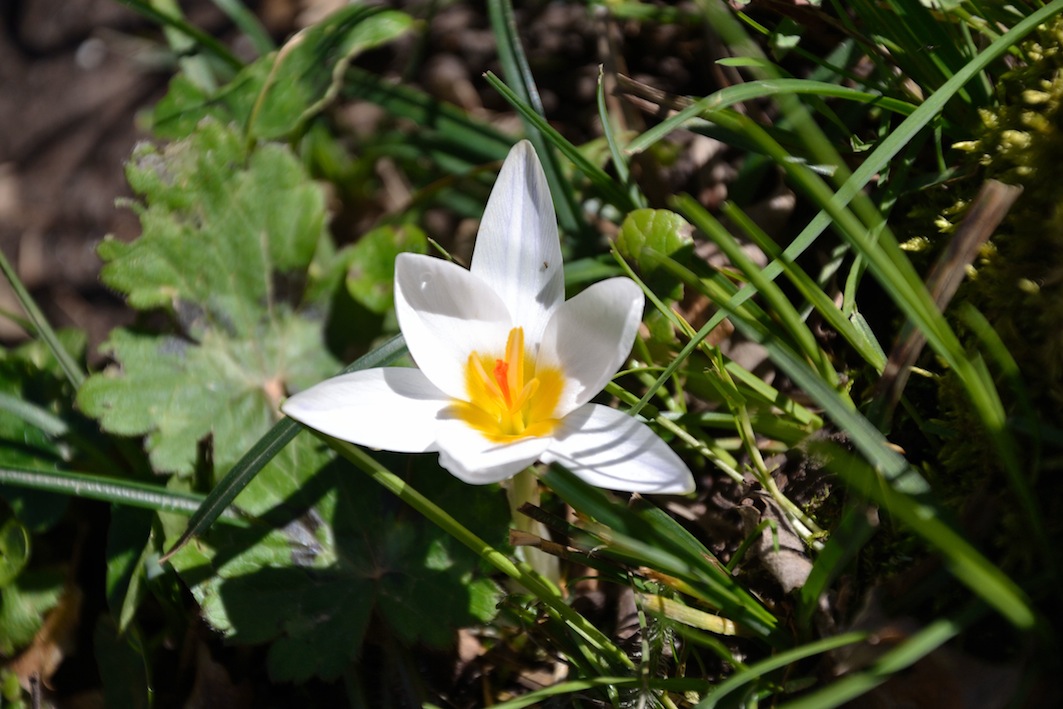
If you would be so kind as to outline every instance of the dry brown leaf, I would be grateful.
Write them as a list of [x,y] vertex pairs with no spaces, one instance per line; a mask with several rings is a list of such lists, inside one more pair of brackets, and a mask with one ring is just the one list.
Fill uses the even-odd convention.
[[82,592],[77,586],[67,585],[56,607],[51,610],[28,648],[16,657],[9,667],[18,676],[20,684],[27,692],[31,691],[35,682],[39,682],[46,687],[51,688],[50,680],[63,660],[74,649],[76,630],[79,624],[82,599]]

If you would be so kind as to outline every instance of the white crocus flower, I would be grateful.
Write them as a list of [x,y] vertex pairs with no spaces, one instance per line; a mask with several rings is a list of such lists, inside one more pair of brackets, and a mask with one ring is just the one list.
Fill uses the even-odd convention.
[[417,368],[377,368],[335,377],[289,398],[281,408],[288,416],[328,435],[360,445],[397,452],[439,452],[440,464],[460,479],[475,484],[498,482],[513,476],[537,460],[561,464],[592,485],[615,490],[682,494],[694,490],[693,476],[678,456],[646,424],[609,407],[589,402],[625,363],[641,320],[644,298],[638,286],[628,278],[614,278],[595,284],[568,301],[564,299],[563,272],[556,220],[545,177],[530,143],[523,141],[510,151],[486,207],[469,270],[443,260],[416,254],[401,254],[396,261],[395,298],[399,325]]

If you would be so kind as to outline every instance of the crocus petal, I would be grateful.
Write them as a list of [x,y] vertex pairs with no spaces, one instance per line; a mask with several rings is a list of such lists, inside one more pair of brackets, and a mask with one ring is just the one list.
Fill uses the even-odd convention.
[[550,444],[551,438],[524,438],[511,443],[499,443],[491,441],[459,419],[449,419],[444,411],[438,432],[440,465],[460,479],[471,484],[484,484],[502,481],[511,477],[536,461]]
[[282,404],[281,409],[288,416],[327,435],[364,446],[398,452],[413,453],[437,450],[436,431],[441,410],[450,404],[449,398],[429,381],[420,370],[398,367],[363,370],[343,375],[327,380],[289,398]]
[[396,259],[395,305],[399,323],[411,356],[430,381],[453,398],[466,399],[465,371],[469,355],[474,352],[502,354],[511,325],[509,311],[495,292],[479,278],[456,264],[422,255],[403,253]]
[[608,489],[634,492],[679,494],[692,492],[695,486],[691,472],[675,452],[645,424],[615,409],[595,404],[589,404],[575,411],[564,419],[549,448],[541,457],[545,463],[559,463],[591,485]]
[[559,367],[567,380],[555,415],[561,417],[583,405],[600,392],[628,357],[640,322],[644,301],[643,293],[631,279],[621,277],[609,279],[593,285],[559,307],[545,329],[536,367]]
[[523,326],[528,347],[534,351],[551,313],[564,299],[563,269],[556,218],[545,176],[534,150],[528,141],[521,141],[510,151],[489,198],[480,226],[471,263],[471,271],[498,293],[512,314],[514,326]]

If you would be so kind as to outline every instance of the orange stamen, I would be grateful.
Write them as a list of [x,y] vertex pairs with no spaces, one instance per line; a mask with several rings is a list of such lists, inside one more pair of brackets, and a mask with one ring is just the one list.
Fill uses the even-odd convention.
[[511,390],[508,376],[509,366],[508,362],[500,360],[496,360],[494,371],[494,378],[505,402],[509,408],[512,408]]
[[559,370],[552,368],[525,367],[528,354],[525,350],[523,329],[518,327],[510,330],[502,357],[493,357],[476,352],[470,354],[466,370],[467,401],[455,402],[454,409],[457,416],[492,440],[506,442],[525,437],[549,435],[558,422],[554,417],[554,412],[560,399],[564,378]]

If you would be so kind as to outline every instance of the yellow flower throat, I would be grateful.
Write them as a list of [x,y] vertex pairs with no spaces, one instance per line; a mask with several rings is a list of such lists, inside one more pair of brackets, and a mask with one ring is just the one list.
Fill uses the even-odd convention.
[[465,372],[466,386],[469,398],[468,402],[455,402],[457,416],[494,442],[505,442],[550,434],[559,422],[553,417],[560,398],[564,379],[560,370],[553,368],[538,368],[525,366],[529,357],[525,349],[523,328],[517,327],[509,332],[504,353],[501,358],[474,352],[469,355]]

